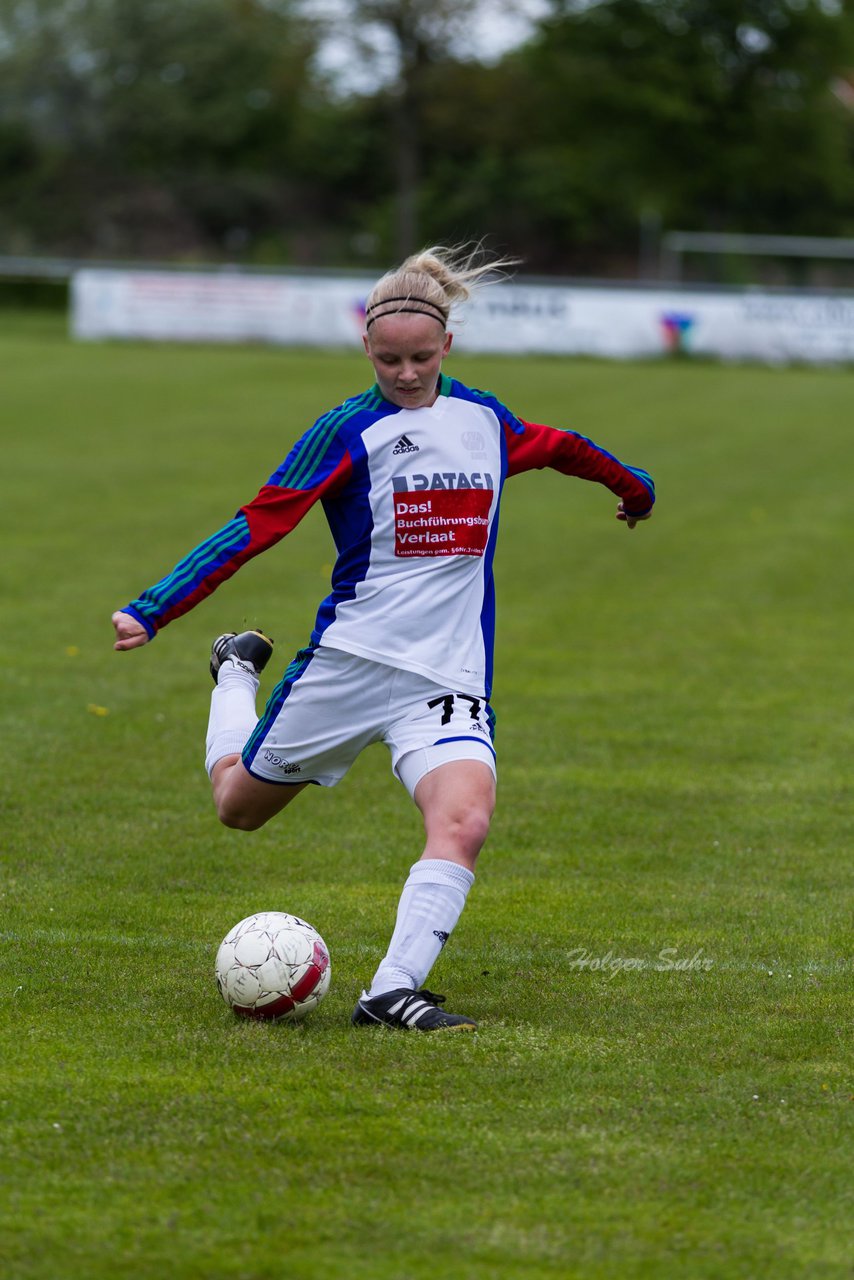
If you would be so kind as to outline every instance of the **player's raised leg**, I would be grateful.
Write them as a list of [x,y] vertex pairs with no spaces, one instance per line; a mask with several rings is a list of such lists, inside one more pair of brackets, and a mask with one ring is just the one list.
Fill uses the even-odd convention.
[[213,691],[206,745],[206,767],[211,779],[214,801],[219,819],[226,826],[243,830],[257,830],[284,808],[307,784],[279,785],[254,778],[243,765],[241,753],[257,722],[256,699],[260,674],[272,655],[273,642],[261,632],[251,631],[238,634],[228,633],[217,638],[212,645],[210,668],[216,687]]
[[238,754],[218,761],[211,775],[214,802],[219,820],[229,828],[248,831],[257,830],[284,809],[309,784],[305,783],[283,784],[270,783],[254,778],[247,770]]

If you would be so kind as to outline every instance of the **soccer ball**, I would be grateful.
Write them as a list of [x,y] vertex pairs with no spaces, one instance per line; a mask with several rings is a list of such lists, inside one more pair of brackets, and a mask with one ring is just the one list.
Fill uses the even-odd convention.
[[298,917],[281,912],[267,911],[248,917],[233,927],[220,945],[215,962],[216,983],[223,998],[238,1016],[257,1019],[298,1021],[316,1008],[328,990],[331,974],[329,953],[323,940],[313,927]]

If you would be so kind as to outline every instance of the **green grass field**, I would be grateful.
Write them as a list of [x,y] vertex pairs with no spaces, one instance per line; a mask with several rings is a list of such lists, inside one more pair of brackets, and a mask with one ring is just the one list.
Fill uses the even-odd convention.
[[[482,1024],[477,1036],[418,1036],[351,1029],[350,1008],[386,945],[402,880],[421,847],[418,819],[377,746],[335,791],[312,790],[268,828],[248,836],[217,825],[202,764],[210,639],[222,630],[265,624],[284,662],[307,638],[333,553],[321,511],[141,652],[114,654],[109,616],[248,500],[318,413],[370,382],[370,366],[354,354],[70,344],[58,319],[0,314],[3,561],[0,949],[0,1269],[5,1280],[488,1280],[850,1277],[852,1252],[851,905],[852,636],[852,371],[458,358],[447,369],[537,420],[576,428],[655,476],[661,500],[654,520],[631,533],[613,519],[615,501],[606,490],[545,472],[518,477],[507,486],[497,566],[499,810],[464,917],[428,984]],[[215,950],[230,925],[258,908],[296,911],[320,928],[333,954],[333,987],[319,1011],[299,1027],[238,1024],[221,1002],[211,977]]]

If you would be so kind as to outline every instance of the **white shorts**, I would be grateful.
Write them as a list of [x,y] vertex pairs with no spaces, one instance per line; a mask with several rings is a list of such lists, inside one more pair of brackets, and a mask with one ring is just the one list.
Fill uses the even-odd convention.
[[486,763],[495,775],[494,717],[487,700],[449,690],[418,674],[370,661],[327,646],[300,650],[271,695],[264,712],[242,753],[243,763],[252,776],[267,782],[286,784],[310,782],[332,787],[342,778],[365,747],[380,740],[390,748],[393,771],[412,796],[420,778],[441,764],[468,758]]

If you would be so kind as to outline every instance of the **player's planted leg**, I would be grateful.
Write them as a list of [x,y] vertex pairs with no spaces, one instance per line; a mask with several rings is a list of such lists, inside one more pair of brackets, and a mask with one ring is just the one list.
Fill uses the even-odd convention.
[[370,999],[364,994],[357,1004],[351,1019],[353,1025],[384,1025],[398,1029],[415,1029],[423,1031],[450,1030],[477,1030],[477,1022],[465,1016],[447,1013],[437,1006],[445,1002],[445,996],[432,993],[424,989],[414,991],[408,988],[401,988]]
[[399,903],[396,925],[386,954],[375,975],[369,991],[362,994],[351,1019],[355,1025],[383,1024],[402,1029],[433,1030],[476,1027],[470,1017],[448,1014],[436,1007],[445,1000],[423,990],[422,985],[459,919],[474,878],[473,867],[488,830],[495,799],[495,778],[489,766],[470,760],[448,762],[424,776],[415,790],[415,799],[424,816],[427,841],[422,859],[412,867]]

